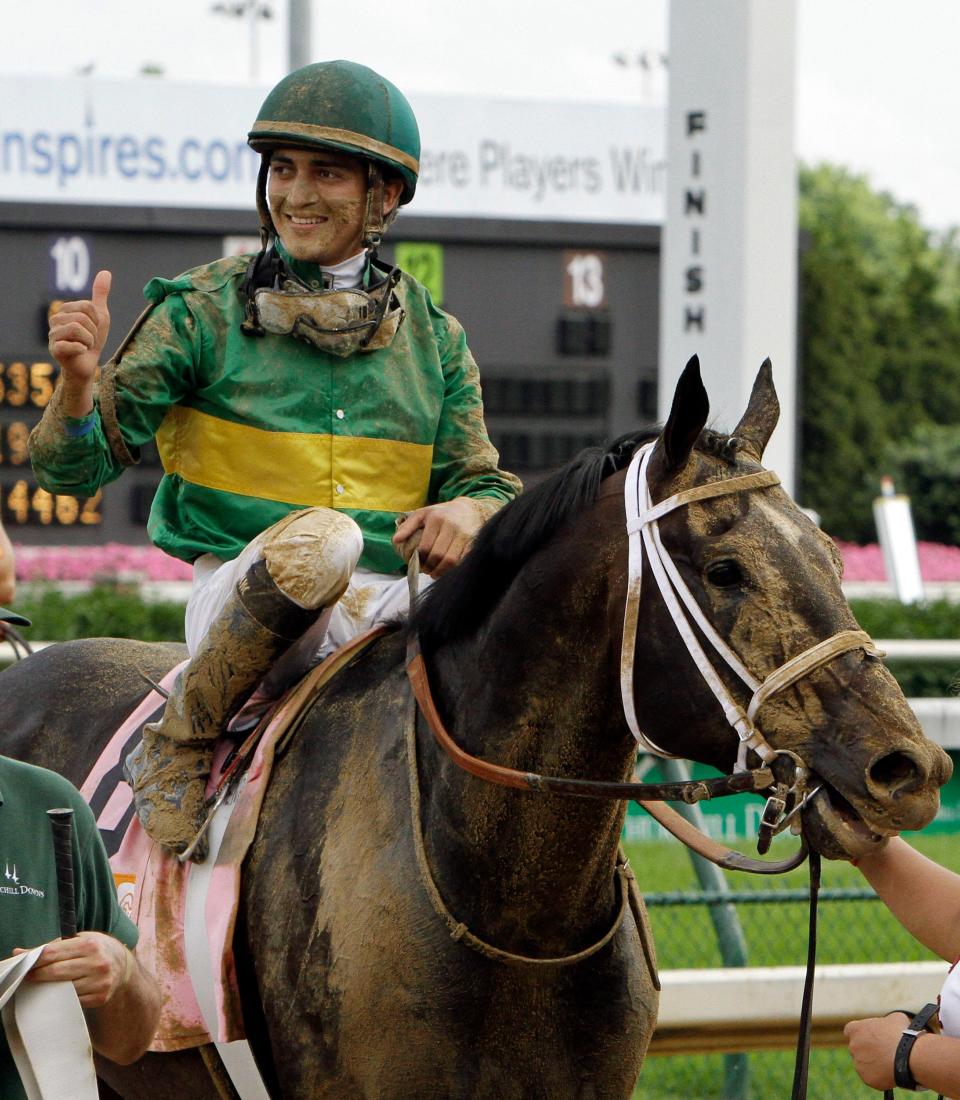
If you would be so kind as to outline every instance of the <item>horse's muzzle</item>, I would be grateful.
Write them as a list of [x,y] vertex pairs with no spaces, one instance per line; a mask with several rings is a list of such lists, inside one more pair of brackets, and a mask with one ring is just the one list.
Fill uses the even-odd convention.
[[865,777],[866,797],[846,796],[827,782],[803,810],[803,828],[809,844],[827,858],[851,859],[859,857],[881,845],[885,839],[904,830],[920,830],[933,819],[939,807],[939,788],[948,781],[952,772],[952,760],[938,745],[926,740],[918,745],[910,744],[901,749],[879,755],[867,767]]

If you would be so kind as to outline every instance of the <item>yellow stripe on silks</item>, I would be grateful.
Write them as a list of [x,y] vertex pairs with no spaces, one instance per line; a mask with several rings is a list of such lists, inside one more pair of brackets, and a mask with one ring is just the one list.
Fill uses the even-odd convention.
[[175,406],[167,414],[156,436],[164,471],[204,488],[302,506],[323,506],[357,510],[403,512],[426,504],[433,452],[433,446],[365,437],[271,431],[233,423],[187,407]]

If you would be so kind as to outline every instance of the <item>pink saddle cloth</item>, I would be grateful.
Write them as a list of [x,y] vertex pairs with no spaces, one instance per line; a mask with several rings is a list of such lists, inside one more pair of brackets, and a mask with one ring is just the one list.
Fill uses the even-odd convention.
[[[139,740],[142,725],[163,706],[163,696],[151,690],[112,737],[80,789],[95,814],[109,854],[121,907],[139,928],[138,959],[158,978],[164,998],[161,1019],[151,1050],[163,1053],[218,1042],[229,1042],[246,1038],[233,949],[233,939],[239,900],[241,865],[253,840],[277,745],[305,704],[359,649],[385,632],[382,626],[359,636],[332,654],[286,695],[272,715],[254,751],[210,875],[204,911],[206,936],[217,1010],[217,1034],[213,1036],[204,1021],[188,968],[184,926],[187,882],[196,864],[182,863],[168,854],[144,832],[133,810],[132,791],[122,777],[123,761]],[[214,786],[233,742],[218,743],[208,793]],[[160,686],[169,691],[183,665],[178,665],[162,679]]]

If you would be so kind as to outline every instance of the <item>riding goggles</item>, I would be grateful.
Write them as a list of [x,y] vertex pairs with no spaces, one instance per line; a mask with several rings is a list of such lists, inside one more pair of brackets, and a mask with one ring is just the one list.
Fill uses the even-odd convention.
[[396,334],[405,314],[394,290],[401,276],[398,268],[384,269],[371,265],[370,272],[386,271],[382,278],[369,286],[349,289],[313,289],[287,268],[270,286],[257,288],[249,295],[247,303],[247,321],[252,329],[282,335],[291,335],[333,355],[345,358],[357,352],[377,350],[389,346]]

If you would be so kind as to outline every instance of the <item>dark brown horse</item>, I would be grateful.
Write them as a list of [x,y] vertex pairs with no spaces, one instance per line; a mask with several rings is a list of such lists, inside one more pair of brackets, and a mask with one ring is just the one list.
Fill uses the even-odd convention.
[[[634,1087],[656,1019],[658,993],[637,924],[628,917],[600,950],[571,965],[508,962],[487,957],[451,935],[429,898],[412,839],[422,825],[427,862],[448,911],[476,936],[504,951],[546,960],[579,952],[613,928],[620,897],[614,868],[625,805],[516,791],[488,784],[458,769],[438,748],[421,719],[414,738],[420,778],[410,785],[403,635],[397,631],[368,650],[322,694],[277,765],[245,872],[237,947],[251,1039],[275,1096],[348,1100],[627,1098]],[[433,586],[416,623],[440,714],[458,743],[471,753],[515,768],[597,780],[624,780],[637,752],[621,704],[619,667],[627,569],[623,498],[623,459],[649,433],[609,453],[585,455],[493,518],[462,565]],[[845,651],[763,704],[758,721],[771,746],[794,751],[826,786],[803,813],[809,843],[829,855],[842,855],[853,841],[921,827],[933,817],[949,759],[925,738],[894,681],[878,660],[858,648]],[[763,487],[693,502],[661,519],[662,538],[702,611],[758,680],[804,649],[856,624],[842,596],[836,549],[778,487]],[[175,648],[103,639],[53,647],[0,675],[2,751],[56,768],[79,784],[109,734],[144,692],[140,671],[157,678],[182,654]],[[738,743],[678,637],[676,628],[645,571],[633,680],[638,721],[656,744],[730,772]],[[693,364],[681,378],[670,417],[654,449],[649,474],[654,501],[688,488],[756,472],[778,414],[768,369],[762,370],[745,416],[731,438],[704,430],[708,400]],[[148,1056],[132,1068],[103,1067],[103,1076],[123,1097],[214,1098],[197,1053]],[[723,671],[728,690],[743,702],[744,687]],[[419,792],[419,822],[413,823],[412,791]]]

